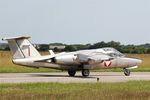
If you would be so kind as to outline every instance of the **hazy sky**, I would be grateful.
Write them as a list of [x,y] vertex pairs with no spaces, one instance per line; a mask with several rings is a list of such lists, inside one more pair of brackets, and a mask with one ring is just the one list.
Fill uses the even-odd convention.
[[47,43],[56,42],[69,43],[67,44],[74,43],[93,43],[101,41],[110,41],[112,40],[121,42],[123,44],[135,44],[150,43],[150,0],[0,0],[0,38],[4,37],[17,36],[28,35],[32,37],[32,42],[37,43]]

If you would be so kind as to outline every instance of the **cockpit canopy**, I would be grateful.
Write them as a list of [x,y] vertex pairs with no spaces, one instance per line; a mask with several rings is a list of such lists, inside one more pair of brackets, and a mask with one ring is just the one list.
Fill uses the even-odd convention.
[[121,53],[117,50],[113,48],[102,48],[105,52],[107,54],[112,57],[124,57],[125,55]]

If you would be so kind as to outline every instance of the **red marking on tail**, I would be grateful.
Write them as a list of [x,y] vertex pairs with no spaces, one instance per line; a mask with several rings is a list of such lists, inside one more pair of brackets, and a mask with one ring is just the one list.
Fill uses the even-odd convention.
[[30,46],[28,49],[28,56],[30,56]]

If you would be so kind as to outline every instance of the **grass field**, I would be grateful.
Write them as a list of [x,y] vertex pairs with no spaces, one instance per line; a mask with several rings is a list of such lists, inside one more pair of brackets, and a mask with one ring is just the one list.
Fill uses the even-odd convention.
[[[45,68],[42,68],[38,69],[25,67],[16,65],[12,63],[11,59],[12,57],[10,52],[8,51],[0,51],[0,73],[18,73],[23,72],[23,73],[38,72],[58,72],[58,70],[49,69]],[[43,55],[47,54],[47,52],[41,52],[42,56]]]
[[[11,62],[11,55],[9,51],[0,51],[0,73],[11,73],[15,72],[19,73],[22,72],[26,73],[31,72],[55,72],[59,70],[48,69],[44,68],[36,69],[24,67],[15,65]],[[143,62],[140,66],[139,68],[132,70],[133,71],[150,71],[150,54],[125,54],[129,57],[132,57],[142,59],[143,61]],[[122,71],[122,69],[110,69],[112,70],[108,69],[110,70],[96,70],[99,71]],[[40,54],[44,55],[49,53],[48,52],[43,52]]]
[[65,84],[57,83],[33,83],[15,84],[0,84],[0,96],[1,100],[150,100],[150,84],[149,86],[150,81],[131,81],[133,82],[121,83],[83,83],[85,84],[79,83],[69,83]]

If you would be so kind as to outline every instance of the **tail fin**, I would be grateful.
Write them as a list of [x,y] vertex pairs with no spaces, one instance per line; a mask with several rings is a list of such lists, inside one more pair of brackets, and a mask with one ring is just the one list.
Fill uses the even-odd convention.
[[4,38],[1,40],[7,40],[11,51],[13,55],[13,59],[30,58],[28,57],[37,57],[41,56],[37,50],[35,48],[30,42],[29,39],[31,37],[15,37],[13,38]]

